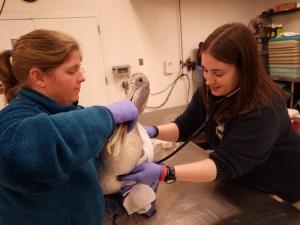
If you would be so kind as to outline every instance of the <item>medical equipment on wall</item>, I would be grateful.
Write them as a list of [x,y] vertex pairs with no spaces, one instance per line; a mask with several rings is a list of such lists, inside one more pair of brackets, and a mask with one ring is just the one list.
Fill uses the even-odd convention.
[[189,136],[185,142],[183,143],[171,153],[165,157],[156,162],[158,164],[159,164],[165,161],[170,158],[177,153],[193,139],[199,132],[203,132],[204,129],[208,122],[212,117],[216,110],[222,102],[226,99],[230,97],[236,93],[241,89],[239,88],[238,88],[230,94],[221,99],[216,102],[214,108],[210,111],[212,112],[208,113],[205,120],[201,125],[193,134]]
[[121,66],[116,66],[112,67],[114,77],[115,76],[130,76],[130,65],[119,65]]

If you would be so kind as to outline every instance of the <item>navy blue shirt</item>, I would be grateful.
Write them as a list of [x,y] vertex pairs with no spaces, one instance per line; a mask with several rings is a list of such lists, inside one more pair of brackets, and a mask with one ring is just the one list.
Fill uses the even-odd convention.
[[[286,106],[278,96],[274,96],[273,100],[275,111],[268,108],[258,108],[225,124],[219,124],[211,118],[205,129],[205,135],[209,143],[214,151],[209,156],[215,163],[217,167],[217,175],[216,180],[228,180],[233,179],[248,186],[268,193],[275,194],[291,203],[300,200],[300,134],[292,127]],[[178,126],[180,135],[178,141],[185,141],[203,123],[206,117],[206,110],[200,98],[200,89],[198,88],[194,94],[191,101],[184,112],[174,121]]]

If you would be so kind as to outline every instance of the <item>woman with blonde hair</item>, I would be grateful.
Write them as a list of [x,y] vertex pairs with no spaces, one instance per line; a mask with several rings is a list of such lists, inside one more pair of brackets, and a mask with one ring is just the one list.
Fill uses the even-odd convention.
[[104,198],[98,182],[96,156],[114,131],[116,124],[129,121],[129,132],[136,123],[138,112],[135,106],[129,101],[121,101],[106,107],[102,106],[83,107],[78,104],[79,94],[81,85],[86,79],[80,71],[81,58],[79,45],[75,39],[64,33],[42,29],[33,31],[20,37],[12,50],[3,51],[0,55],[0,77],[7,106],[0,111],[0,225],[9,225],[25,225],[76,225],[99,225],[103,223],[104,207]]

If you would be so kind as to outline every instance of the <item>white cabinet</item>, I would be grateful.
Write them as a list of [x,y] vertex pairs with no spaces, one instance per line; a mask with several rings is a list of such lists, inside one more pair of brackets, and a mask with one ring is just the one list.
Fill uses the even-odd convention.
[[[77,18],[71,17],[73,18],[57,18],[35,19],[13,20],[0,20],[0,30],[2,30],[0,38],[0,51],[12,48],[10,40],[18,38],[22,35],[34,29],[38,29],[42,28],[56,30],[65,32],[73,36],[80,44],[82,52],[82,66],[84,67],[86,80],[82,85],[81,88],[79,103],[84,106],[99,105],[105,105],[109,103],[109,96],[105,73],[104,66],[98,22],[96,17],[83,17]],[[3,106],[2,97],[0,100],[0,110]]]

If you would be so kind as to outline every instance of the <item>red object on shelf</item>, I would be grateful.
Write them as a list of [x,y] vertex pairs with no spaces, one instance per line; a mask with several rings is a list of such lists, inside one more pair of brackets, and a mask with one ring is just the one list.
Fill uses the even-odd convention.
[[292,124],[292,125],[296,131],[299,131],[300,127],[299,129],[299,122],[294,121]]
[[299,114],[295,116],[294,115],[292,125],[296,131],[300,132],[300,114]]
[[292,9],[297,8],[297,2],[294,2],[290,3],[286,3],[280,4],[275,6],[274,11],[274,12],[278,12]]

